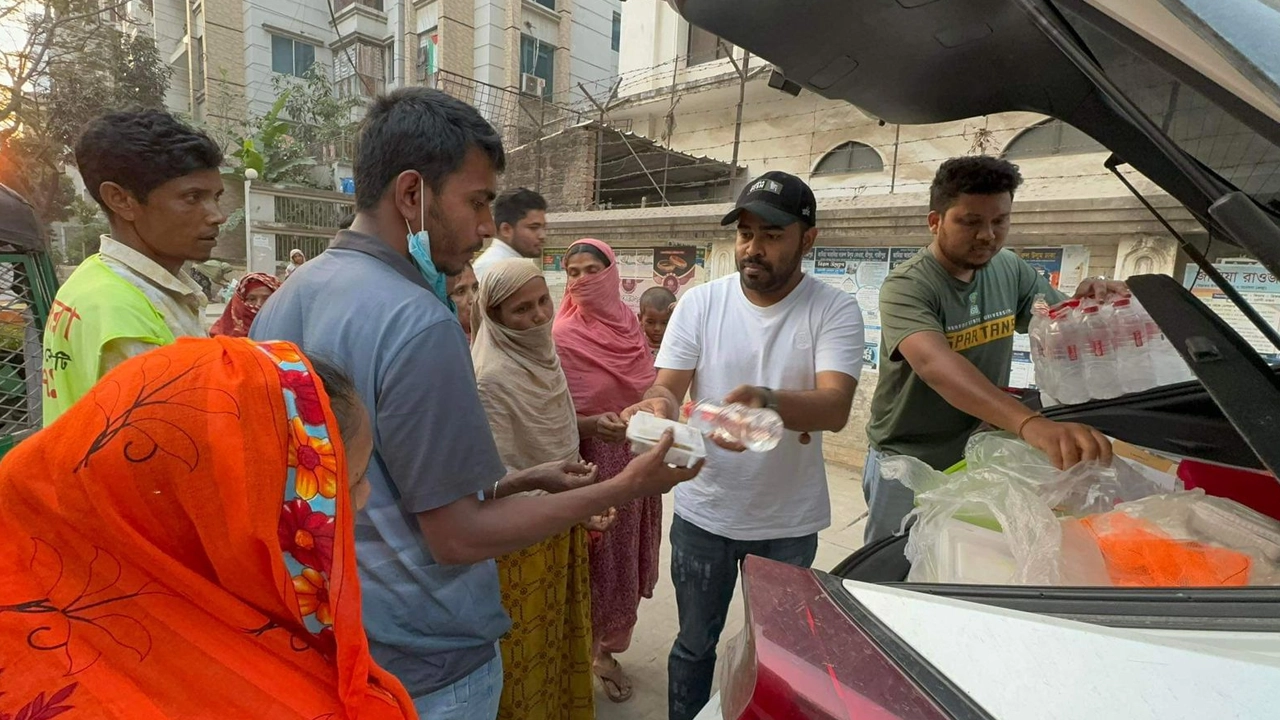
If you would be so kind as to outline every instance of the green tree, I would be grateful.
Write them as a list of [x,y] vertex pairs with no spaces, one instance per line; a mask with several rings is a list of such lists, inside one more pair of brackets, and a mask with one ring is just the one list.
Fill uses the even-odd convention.
[[276,101],[267,113],[251,124],[252,134],[237,141],[229,154],[235,163],[223,173],[243,180],[246,169],[256,170],[260,181],[271,184],[314,185],[310,170],[317,164],[315,158],[307,154],[305,146],[290,134],[293,125],[282,117],[282,112],[289,98],[290,92],[286,91]]
[[352,116],[354,111],[361,106],[361,100],[353,97],[341,97],[334,92],[334,86],[321,66],[317,64],[312,66],[301,79],[283,75],[273,78],[273,87],[278,95],[287,97],[282,113],[293,124],[292,135],[305,146],[309,154],[321,160],[348,159],[343,151],[344,142],[354,134]]
[[[352,113],[360,104],[357,99],[338,97],[321,67],[314,64],[303,78],[277,77],[272,82],[278,98],[266,114],[252,120],[238,135],[232,129],[228,155],[233,165],[227,169],[227,175],[243,180],[245,169],[251,168],[258,172],[258,180],[271,184],[297,185],[329,189],[329,183],[318,180],[314,169],[319,163],[343,158],[344,140],[352,134]],[[232,227],[240,218],[232,217]]]
[[26,196],[46,223],[69,218],[75,191],[64,171],[72,158],[71,148],[82,126],[94,117],[110,110],[163,107],[170,74],[151,37],[135,31],[123,14],[124,2],[102,6],[101,0],[0,0],[0,20],[21,23],[25,29],[25,42],[18,52],[0,52],[0,181]]

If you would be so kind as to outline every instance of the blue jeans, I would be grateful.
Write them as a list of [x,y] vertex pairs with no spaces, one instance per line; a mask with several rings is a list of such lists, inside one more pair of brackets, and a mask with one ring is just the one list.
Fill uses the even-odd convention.
[[737,541],[707,532],[675,515],[670,534],[672,553],[671,571],[676,597],[680,630],[669,655],[668,676],[669,720],[691,720],[710,699],[714,678],[717,646],[736,586],[740,565],[747,555],[755,555],[803,567],[811,566],[815,558],[818,541],[817,534],[794,538],[754,541]]
[[886,537],[899,534],[903,520],[914,508],[914,492],[896,480],[885,481],[880,474],[880,461],[883,456],[882,452],[869,448],[863,472],[862,489],[869,513],[864,531],[864,542],[868,544]]
[[495,643],[495,657],[472,673],[448,686],[435,691],[427,695],[413,698],[414,705],[420,717],[435,720],[493,720],[497,717],[503,682],[503,672],[501,656]]

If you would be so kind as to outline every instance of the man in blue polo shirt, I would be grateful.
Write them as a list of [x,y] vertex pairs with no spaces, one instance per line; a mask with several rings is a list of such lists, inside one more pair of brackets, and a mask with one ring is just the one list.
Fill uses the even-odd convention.
[[[268,303],[251,328],[253,339],[282,339],[298,343],[305,353],[338,363],[354,378],[374,423],[375,455],[368,472],[373,495],[356,522],[357,553],[363,590],[364,621],[374,659],[404,683],[422,717],[493,720],[497,713],[503,671],[494,644],[510,625],[501,602],[494,558],[531,545],[631,499],[664,492],[698,472],[668,468],[662,461],[671,440],[636,460],[616,478],[600,483],[572,468],[544,467],[506,474],[477,394],[467,342],[446,294],[445,275],[460,273],[494,228],[489,207],[505,160],[500,138],[475,109],[439,91],[410,86],[374,101],[363,124],[355,166],[357,213],[350,229],[340,232],[328,251],[298,269]],[[517,495],[527,490],[546,490],[551,494]]]

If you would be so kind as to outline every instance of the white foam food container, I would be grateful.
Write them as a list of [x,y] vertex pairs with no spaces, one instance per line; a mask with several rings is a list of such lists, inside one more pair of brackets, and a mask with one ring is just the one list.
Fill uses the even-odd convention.
[[692,426],[674,421],[659,418],[649,412],[638,412],[630,419],[627,430],[627,437],[635,454],[639,455],[650,450],[659,443],[664,432],[669,428],[674,432],[674,444],[665,457],[666,464],[678,467],[690,468],[706,457],[705,443],[701,432]]

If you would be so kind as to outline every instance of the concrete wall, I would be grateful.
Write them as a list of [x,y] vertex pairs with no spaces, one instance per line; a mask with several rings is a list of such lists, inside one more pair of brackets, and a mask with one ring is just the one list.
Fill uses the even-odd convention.
[[510,25],[508,14],[509,7],[518,7],[522,0],[474,0],[474,36],[473,57],[474,79],[504,88],[508,83],[507,69],[508,65],[507,29]]
[[244,31],[244,44],[243,51],[245,75],[248,82],[247,95],[249,114],[255,117],[266,113],[277,98],[272,82],[277,76],[272,69],[272,33],[315,46],[315,61],[329,78],[333,76],[334,60],[329,45],[338,38],[332,27],[328,7],[324,1],[310,0],[287,4],[265,0],[250,0],[243,3]]
[[[1119,245],[1153,237],[1169,243],[1167,232],[1132,198],[1097,198],[1067,200],[1019,200],[1015,205],[1014,225],[1008,243],[1011,248],[1085,244],[1090,250],[1090,275],[1114,276]],[[709,246],[708,268],[713,278],[733,272],[733,232],[717,224],[730,205],[703,205],[684,207],[566,213],[554,211],[549,217],[548,247],[565,247],[581,237],[595,237],[618,247],[673,244]],[[927,212],[927,196],[918,194],[873,196],[820,203],[819,246],[845,246],[926,245],[930,239],[924,219]],[[823,441],[828,460],[858,467],[865,459],[866,448],[865,427],[869,417],[869,405],[878,377],[874,371],[864,371],[848,427],[841,433],[828,435]],[[1178,203],[1163,194],[1151,197],[1155,205],[1192,243],[1204,244],[1203,230]]]
[[569,99],[575,103],[586,99],[576,85],[581,82],[598,101],[603,102],[608,93],[610,82],[618,75],[620,53],[612,49],[613,14],[622,12],[623,3],[619,0],[575,0],[571,37],[571,55]]
[[[786,171],[809,181],[820,200],[925,191],[943,159],[977,152],[998,155],[1024,130],[1046,119],[1032,113],[1006,113],[948,123],[925,125],[883,125],[848,103],[826,99],[804,91],[797,98],[769,88],[763,74],[747,83],[739,148],[739,162],[748,167],[748,177],[774,170]],[[739,85],[735,80],[677,91],[678,102],[671,148],[682,152],[727,161],[732,159]],[[1027,181],[1018,196],[1042,199],[1128,196],[1128,191],[1102,166],[1107,153],[1086,153],[1017,160]],[[670,88],[660,93],[637,96],[610,112],[614,121],[630,119],[634,133],[660,139],[671,102]],[[884,171],[814,176],[814,167],[834,148],[850,140],[872,147],[882,158]],[[1155,188],[1140,177],[1138,185],[1147,191]]]

